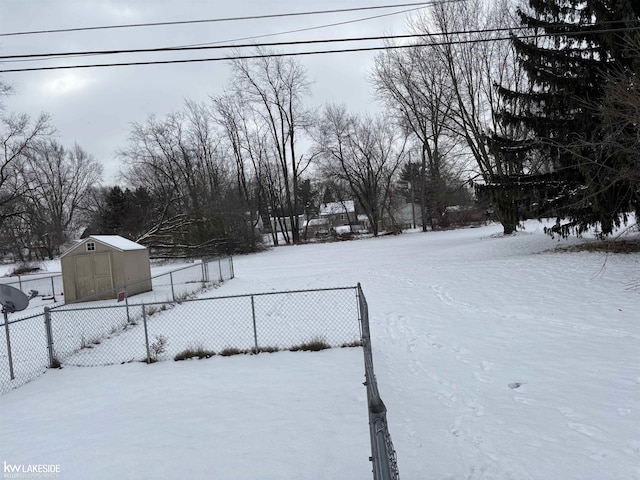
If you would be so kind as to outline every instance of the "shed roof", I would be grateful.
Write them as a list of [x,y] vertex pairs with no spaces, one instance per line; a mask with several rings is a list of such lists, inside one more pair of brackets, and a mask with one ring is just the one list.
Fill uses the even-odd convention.
[[146,247],[123,237],[116,235],[92,235],[80,241],[75,245],[61,255],[62,256],[66,255],[88,241],[91,240],[98,242],[121,251],[144,250]]

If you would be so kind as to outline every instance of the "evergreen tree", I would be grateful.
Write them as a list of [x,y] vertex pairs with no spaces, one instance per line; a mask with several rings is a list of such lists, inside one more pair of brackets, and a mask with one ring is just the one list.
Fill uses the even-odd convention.
[[117,234],[135,241],[151,226],[155,218],[156,205],[148,190],[142,186],[132,190],[128,188],[124,190],[117,185],[108,189],[104,194],[101,209],[97,211],[91,233],[100,234]]
[[603,235],[611,233],[629,211],[640,211],[637,187],[629,185],[619,170],[628,168],[628,154],[603,148],[603,139],[609,134],[600,111],[609,79],[616,71],[638,72],[638,62],[627,50],[640,33],[637,29],[640,16],[640,5],[632,0],[529,0],[530,11],[518,10],[521,23],[532,35],[517,34],[512,37],[520,61],[528,76],[529,86],[528,91],[513,91],[502,88],[499,93],[510,103],[520,105],[518,111],[505,109],[496,113],[505,124],[522,126],[533,135],[515,141],[493,136],[493,152],[516,165],[534,154],[544,161],[546,174],[506,176],[483,188],[493,201],[509,206],[513,214],[519,217],[553,215],[570,220],[562,226],[559,221],[554,231],[566,235],[573,230],[579,234],[592,226],[599,226]]

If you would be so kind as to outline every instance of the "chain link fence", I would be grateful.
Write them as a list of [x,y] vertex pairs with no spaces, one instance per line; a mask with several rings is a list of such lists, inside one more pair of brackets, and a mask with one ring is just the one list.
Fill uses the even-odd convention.
[[[92,302],[93,306],[103,306],[110,305],[117,301],[129,301],[129,298],[135,298],[137,303],[146,302],[172,302],[181,301],[203,290],[212,284],[216,284],[234,278],[233,257],[224,257],[212,259],[204,259],[193,264],[158,274],[148,278],[122,285],[117,285],[110,289],[100,291],[64,305]],[[150,280],[152,287],[150,291],[129,296],[127,291],[140,291],[136,287],[141,283],[148,284]],[[61,308],[63,304],[51,308]]]
[[88,366],[108,365],[137,361],[149,362],[217,355],[250,354],[283,350],[318,349],[359,345],[361,337],[355,288],[349,287],[340,289],[295,291],[185,300],[179,303],[156,302],[147,304],[134,304],[105,307],[85,308],[62,307],[46,312],[50,319],[54,357],[62,364]]
[[47,339],[45,327],[44,313],[10,319],[7,315],[1,317],[3,321],[1,328],[4,333],[4,338],[0,343],[0,394],[8,391],[36,378],[43,373],[50,364],[47,347]]
[[[120,303],[117,298],[90,302],[90,298],[68,304],[59,304],[44,308],[44,313],[5,316],[0,327],[4,333],[4,341],[0,341],[0,395],[25,383],[42,374],[48,366],[55,365],[60,359],[54,355],[53,348],[54,339],[61,358],[79,350],[90,350],[104,340],[108,340],[120,332],[136,326],[143,313],[134,306],[130,307],[125,287],[113,290],[113,298],[122,288],[125,292]],[[156,308],[164,310],[210,286],[233,278],[234,274],[232,256],[214,259],[207,259],[182,268],[165,272],[152,277],[153,290],[131,298],[147,302],[166,302]],[[40,296],[48,284],[53,286],[51,291],[59,300],[63,298],[57,286],[63,284],[59,275],[7,283],[17,287],[22,285],[22,290],[40,288]],[[51,314],[59,309],[68,309],[70,322],[50,322]]]
[[18,280],[14,280],[10,277],[0,279],[0,283],[14,287],[28,294],[30,291],[37,291],[39,296],[56,301],[62,300],[63,288],[62,275],[58,274],[45,276],[37,275],[17,275]]
[[[396,452],[389,433],[386,415],[387,409],[380,396],[374,371],[369,324],[368,305],[360,284],[355,287],[289,291],[146,303],[85,306],[73,304],[44,309],[44,313],[8,321],[5,314],[4,328],[6,343],[0,346],[0,394],[37,377],[48,368],[62,365],[91,366],[209,357],[215,355],[255,354],[285,350],[319,350],[327,348],[359,346],[363,347],[374,480],[399,480]],[[233,267],[224,272],[218,262],[218,280],[233,276]],[[212,275],[203,262],[202,275]],[[184,275],[181,268],[179,273],[171,272],[170,277]],[[168,284],[175,289],[173,281]]]
[[[233,261],[232,257],[204,259],[190,265],[152,276],[151,281],[155,294],[154,298],[158,301],[179,299],[197,292],[202,289],[202,284],[215,283],[233,278]],[[16,280],[12,277],[0,278],[0,283],[14,287],[28,294],[32,291],[36,291],[39,297],[56,302],[64,302],[63,283],[62,274],[48,275],[31,275],[18,275]],[[131,291],[137,283],[148,282],[149,278],[121,286],[116,286],[109,290],[97,292],[91,296],[78,299],[76,303],[89,301],[107,296],[115,298],[120,290],[126,294],[127,286]]]
[[364,353],[365,371],[369,416],[369,420],[372,454],[371,459],[373,466],[373,480],[398,480],[399,476],[396,453],[389,433],[386,415],[387,410],[378,390],[377,382],[374,371],[370,333],[368,305],[360,284],[358,284],[357,289],[361,323],[362,327],[362,341]]

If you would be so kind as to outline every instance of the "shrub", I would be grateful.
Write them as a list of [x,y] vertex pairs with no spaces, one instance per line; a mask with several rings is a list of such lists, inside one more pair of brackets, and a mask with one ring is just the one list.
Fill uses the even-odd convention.
[[175,361],[179,361],[188,359],[193,358],[198,358],[200,359],[205,358],[209,358],[215,355],[215,351],[206,350],[201,344],[196,346],[191,346],[176,355],[174,358]]
[[98,336],[99,337],[88,338],[88,339],[83,335],[81,336],[80,343],[80,349],[85,349],[92,348],[96,345],[100,344],[102,339]]
[[281,351],[281,350],[279,347],[275,346],[267,346],[265,347],[259,347],[258,349],[258,353],[273,353]]
[[176,294],[174,299],[176,303],[180,304],[182,303],[189,298],[190,294],[188,292],[184,292],[177,295]]
[[160,335],[155,335],[155,341],[149,345],[149,350],[151,364],[158,361],[158,357],[166,352],[167,343],[168,341],[167,337]]
[[251,353],[250,352],[250,350],[243,350],[233,347],[227,347],[221,351],[220,354],[222,356],[228,356]]
[[318,336],[319,337],[314,337],[311,341],[303,343],[299,345],[294,346],[289,349],[291,351],[318,351],[331,348],[331,346],[325,341],[324,337]]
[[351,342],[346,342],[341,345],[341,348],[347,348],[358,347],[362,347],[363,345],[362,341],[360,340],[356,340]]
[[37,272],[41,270],[41,266],[37,263],[27,262],[19,262],[15,267],[9,274],[9,276],[15,276]]

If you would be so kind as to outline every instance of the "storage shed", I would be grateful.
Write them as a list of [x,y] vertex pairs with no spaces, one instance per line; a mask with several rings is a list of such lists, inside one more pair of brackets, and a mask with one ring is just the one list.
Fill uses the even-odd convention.
[[93,235],[82,240],[63,254],[61,258],[61,264],[65,302],[69,302],[85,299],[89,301],[104,299],[117,298],[120,291],[126,290],[127,296],[152,290],[149,254],[147,248],[139,244],[116,235]]

